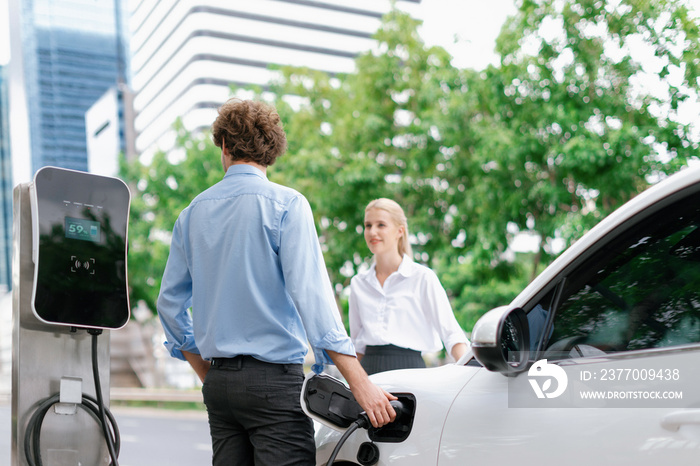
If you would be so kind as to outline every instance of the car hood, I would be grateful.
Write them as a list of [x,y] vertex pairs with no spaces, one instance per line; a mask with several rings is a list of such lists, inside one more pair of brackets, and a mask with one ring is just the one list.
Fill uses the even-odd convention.
[[482,367],[454,364],[447,364],[442,366],[424,369],[408,369],[383,372],[372,375],[370,379],[376,384],[391,393],[410,393],[417,397],[420,395],[422,399],[437,398],[443,398],[452,399],[476,373]]

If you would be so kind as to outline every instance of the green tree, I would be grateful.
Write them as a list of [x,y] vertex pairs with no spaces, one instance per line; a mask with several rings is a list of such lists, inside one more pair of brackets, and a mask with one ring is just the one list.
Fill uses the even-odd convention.
[[[303,192],[312,205],[331,279],[340,298],[351,277],[371,258],[362,237],[363,208],[372,198],[392,197],[405,207],[413,237],[416,259],[436,269],[448,291],[461,324],[468,329],[485,310],[508,301],[558,252],[551,246],[556,238],[569,244],[618,205],[644,189],[656,174],[676,171],[698,148],[678,116],[679,105],[698,88],[698,24],[677,1],[632,2],[521,0],[517,14],[506,23],[497,42],[503,63],[480,72],[455,69],[443,48],[425,46],[418,36],[416,20],[395,11],[385,17],[375,50],[358,56],[354,73],[334,76],[306,69],[282,68],[281,78],[257,96],[271,96],[284,122],[289,142],[288,153],[269,170],[269,178]],[[180,132],[185,159],[174,163],[161,154],[148,166],[127,166],[128,176],[143,197],[132,208],[130,275],[134,299],[142,299],[152,307],[167,253],[167,239],[177,214],[197,193],[220,179],[219,152],[205,134],[196,138]],[[626,46],[636,41],[648,45],[668,71],[656,74],[668,85],[669,99],[643,92],[634,84],[644,69]],[[538,253],[514,256],[507,249],[519,231],[541,237]]]
[[[692,139],[690,126],[679,118],[679,111],[684,102],[697,95],[700,48],[698,21],[693,19],[681,1],[520,0],[517,14],[508,19],[496,43],[502,65],[485,70],[477,81],[465,74],[463,89],[456,88],[448,107],[455,124],[445,128],[445,139],[450,141],[456,154],[449,168],[464,180],[466,204],[455,200],[464,221],[470,215],[479,217],[473,245],[484,250],[486,259],[497,260],[517,232],[529,232],[542,239],[531,270],[531,277],[559,251],[552,246],[559,237],[567,246],[612,210],[647,187],[651,181],[663,174],[675,172],[697,153],[698,141]],[[478,112],[459,103],[474,97],[479,94]],[[464,129],[476,124],[476,133]],[[641,85],[652,81],[656,89]]]
[[[379,35],[380,51],[360,56],[356,74],[334,79],[291,69],[273,90],[279,96],[294,94],[306,97],[308,104],[288,112],[285,120],[291,123],[303,114],[304,127],[298,138],[307,154],[314,154],[314,170],[297,169],[336,183],[340,190],[310,192],[328,250],[328,261],[332,279],[342,287],[367,256],[361,237],[362,206],[370,199],[382,195],[394,198],[406,207],[417,245],[417,258],[433,266],[441,275],[464,278],[452,281],[448,289],[468,322],[493,303],[484,296],[499,296],[507,303],[507,292],[482,293],[480,289],[517,291],[559,252],[556,241],[568,245],[615,208],[647,187],[656,176],[678,170],[698,149],[687,124],[678,120],[679,107],[698,90],[698,26],[681,2],[541,1],[520,1],[518,13],[506,23],[497,43],[502,65],[479,72],[452,69],[443,50],[426,48],[418,39],[412,19],[397,13],[388,16]],[[541,238],[537,252],[513,262],[507,250],[518,232]],[[645,53],[664,66],[655,76],[669,96],[645,89],[638,84],[651,74],[639,57]],[[324,152],[332,155],[330,165],[323,165]],[[319,135],[318,140],[303,137],[310,132]],[[482,297],[478,303],[466,301],[477,295]],[[523,259],[532,261],[526,269]]]

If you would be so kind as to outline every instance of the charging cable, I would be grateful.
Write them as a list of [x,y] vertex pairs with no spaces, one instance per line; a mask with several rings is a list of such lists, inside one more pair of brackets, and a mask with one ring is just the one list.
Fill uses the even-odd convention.
[[[111,466],[118,466],[118,455],[120,447],[120,436],[116,421],[111,413],[104,405],[100,383],[97,361],[97,338],[103,331],[99,329],[91,329],[87,331],[92,335],[92,366],[97,398],[82,393],[82,403],[76,405],[95,416],[100,422],[107,444],[111,460]],[[43,466],[40,444],[41,428],[45,417],[51,407],[60,402],[60,394],[56,393],[40,403],[28,423],[24,438],[24,451],[29,466]]]
[[[97,351],[98,347],[97,342],[98,336],[102,333],[102,329],[91,329],[87,331],[92,335],[92,365],[94,382],[99,410],[99,418],[112,462],[112,466],[118,466],[118,445],[117,445],[119,434],[116,423],[112,423],[112,432],[110,431],[108,423],[107,410],[104,404],[99,376]],[[111,433],[114,432],[114,439]]]
[[[340,450],[349,437],[358,429],[361,428],[367,429],[372,426],[368,416],[364,410],[359,416],[346,430],[339,440],[330,456],[326,466],[333,466],[335,460]],[[404,406],[399,400],[392,400],[390,403],[396,412],[396,416],[393,422],[396,422],[401,416],[404,411]]]

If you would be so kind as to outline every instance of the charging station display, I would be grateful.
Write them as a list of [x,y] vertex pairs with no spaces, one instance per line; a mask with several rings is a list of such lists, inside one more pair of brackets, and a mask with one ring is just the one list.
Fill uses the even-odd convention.
[[70,217],[65,217],[65,221],[66,237],[73,239],[77,239],[96,242],[99,242],[101,238],[100,231],[100,223],[95,221],[88,220]]
[[32,303],[34,313],[41,320],[47,323],[77,327],[113,329],[123,327],[130,317],[126,271],[127,235],[130,195],[127,185],[119,179],[52,167],[45,167],[36,172],[32,188],[33,254],[35,273]]

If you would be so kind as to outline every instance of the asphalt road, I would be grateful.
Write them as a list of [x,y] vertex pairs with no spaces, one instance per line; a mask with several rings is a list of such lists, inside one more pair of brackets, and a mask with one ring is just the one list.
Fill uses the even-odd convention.
[[[112,412],[118,424],[122,443],[119,458],[119,466],[161,466],[165,464],[172,466],[194,466],[211,464],[211,447],[207,420],[205,412],[184,412],[143,408],[114,408]],[[0,465],[11,465],[11,409],[9,404],[1,404],[0,409]]]

